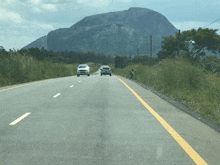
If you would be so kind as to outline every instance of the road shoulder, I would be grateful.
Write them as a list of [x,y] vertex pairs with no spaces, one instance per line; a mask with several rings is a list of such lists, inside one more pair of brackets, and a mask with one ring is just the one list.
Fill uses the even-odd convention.
[[191,110],[166,96],[159,94],[155,91],[151,91],[149,87],[144,86],[139,83],[132,81],[120,76],[116,76],[122,80],[138,94],[142,99],[162,117],[181,137],[209,164],[218,164],[220,161],[219,153],[220,143],[220,133],[211,127],[211,126],[204,123],[205,119],[201,120],[202,116],[199,116],[199,114],[192,115],[192,113],[188,113],[193,110]]
[[[155,90],[146,85],[141,83],[134,80],[129,80],[131,81],[148,90],[149,90],[164,100],[168,102],[180,110],[188,114],[198,120],[207,125],[216,131],[220,133],[220,123],[217,123],[213,121],[206,118],[205,116],[198,112],[193,110],[189,107],[188,107],[182,103],[176,100],[174,100],[170,97]],[[127,78],[123,77],[117,75],[118,77],[126,79]]]

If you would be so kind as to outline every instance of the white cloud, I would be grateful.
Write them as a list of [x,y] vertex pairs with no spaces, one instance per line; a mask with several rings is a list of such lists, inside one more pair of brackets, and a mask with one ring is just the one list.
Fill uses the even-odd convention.
[[16,23],[20,23],[24,21],[22,17],[21,18],[20,14],[13,12],[8,11],[3,9],[0,9],[0,21],[9,22],[9,21],[12,22]]
[[41,8],[51,11],[57,11],[57,6],[53,4],[44,4],[40,6],[43,7]]
[[28,3],[24,3],[26,6],[27,7],[31,8],[31,11],[34,13],[41,13],[43,9],[45,12],[45,10],[48,11],[57,11],[58,9],[56,3],[59,1],[57,0],[29,0]]
[[35,6],[32,10],[33,13],[41,13],[42,11],[40,8],[36,7]]
[[3,24],[0,29],[3,33],[0,33],[0,41],[1,45],[0,46],[2,46],[7,50],[14,47],[16,49],[20,49],[28,44],[41,37],[49,33],[48,32],[55,29],[54,26],[56,25],[46,23],[44,22],[40,22],[35,20],[33,21],[25,21],[21,24],[18,25],[20,26],[16,26],[16,24],[6,23],[8,24]]
[[53,25],[39,22],[38,21],[34,21],[30,24],[33,24],[31,26],[34,28],[39,29],[52,30],[54,29]]
[[123,2],[131,2],[133,0],[120,0]]
[[54,28],[52,24],[44,23],[45,22],[40,22],[36,20],[32,20],[34,21],[27,21],[21,25],[21,28],[23,28],[19,30],[31,31],[36,30],[36,31],[39,30],[54,30]]
[[82,4],[94,7],[100,7],[107,6],[112,3],[123,2],[130,2],[133,0],[77,0],[77,3],[82,3]]
[[18,0],[4,0],[2,1],[0,0],[1,6],[2,4],[5,5],[15,4]]
[[35,5],[38,4],[39,4],[43,1],[41,0],[29,0],[30,3]]

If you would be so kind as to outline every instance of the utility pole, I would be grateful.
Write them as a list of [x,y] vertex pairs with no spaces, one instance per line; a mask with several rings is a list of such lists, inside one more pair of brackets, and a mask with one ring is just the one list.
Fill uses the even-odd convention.
[[179,46],[180,48],[180,43],[179,39],[180,35],[180,30],[178,30],[178,34],[177,43],[178,48],[177,55],[179,56],[180,49]]
[[152,35],[150,35],[150,55],[152,58]]
[[121,54],[120,53],[120,49],[119,38],[119,34],[120,28],[119,30],[119,26],[118,24],[118,28],[117,39],[117,48],[116,52],[117,50],[119,57]]
[[152,35],[150,35],[150,66],[152,66]]

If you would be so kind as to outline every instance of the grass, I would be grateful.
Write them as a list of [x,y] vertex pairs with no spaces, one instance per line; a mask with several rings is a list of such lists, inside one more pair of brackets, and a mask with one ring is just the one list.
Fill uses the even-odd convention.
[[100,64],[89,62],[90,63],[86,63],[90,66],[90,74],[96,72],[101,66],[101,64]]
[[214,74],[210,72],[206,72],[201,68],[194,66],[189,62],[180,57],[175,59],[166,59],[151,67],[141,64],[135,64],[129,65],[123,69],[115,68],[111,65],[113,69],[113,73],[128,78],[130,77],[129,73],[132,68],[134,69],[134,77],[133,79],[143,84],[145,84],[158,91],[169,96],[175,100],[177,100],[183,103],[194,110],[202,114],[209,119],[213,120],[215,122],[220,123],[220,79],[219,74]]
[[[76,75],[76,73],[78,64],[73,64],[55,63],[47,61],[39,61],[34,58],[31,56],[23,56],[18,53],[13,52],[6,55],[0,54],[0,87],[23,83],[40,80],[54,78],[70,76]],[[97,71],[100,66],[100,64],[95,64],[91,62],[87,64],[90,66],[90,73]]]
[[[134,71],[134,80],[147,85],[156,90],[169,96],[174,99],[182,102],[194,110],[199,112],[215,122],[220,123],[220,74],[218,73],[214,74],[210,72],[206,72],[201,68],[194,66],[189,62],[181,58],[177,58],[175,59],[166,59],[151,67],[139,63],[130,65],[123,69],[115,68],[113,64],[110,65],[114,73],[122,76],[128,78],[130,77],[129,73],[133,67]],[[0,87],[5,86],[34,81],[46,79],[70,76],[76,75],[76,68],[79,64],[73,64],[55,63],[47,61],[39,61],[31,56],[23,56],[18,53],[12,52],[5,55],[0,53]],[[90,73],[93,73],[97,71],[101,65],[90,62],[86,64],[90,65]]]

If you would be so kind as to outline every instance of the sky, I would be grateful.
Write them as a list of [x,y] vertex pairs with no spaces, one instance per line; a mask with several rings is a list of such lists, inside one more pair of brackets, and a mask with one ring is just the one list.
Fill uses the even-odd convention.
[[[198,29],[199,27],[203,27],[211,23],[220,18],[220,0],[0,0],[0,46],[3,46],[7,50],[15,48],[15,50],[20,49],[39,38],[46,35],[51,31],[61,28],[68,28],[82,19],[87,16],[103,13],[126,10],[132,7],[139,7],[151,9],[164,15],[176,28],[181,30],[181,31],[193,29]],[[206,27],[212,29],[220,29],[220,20]],[[220,30],[216,33],[220,34]]]

